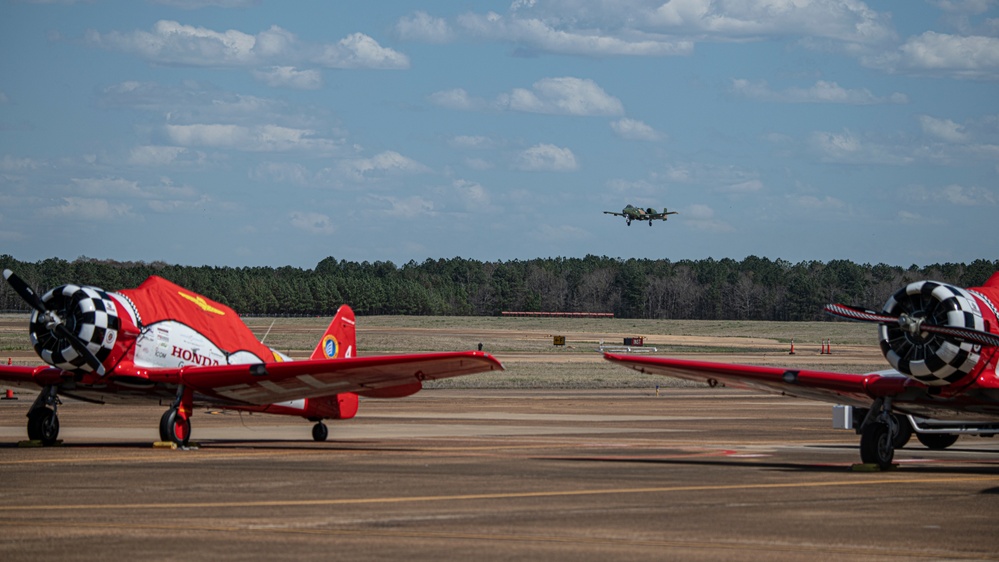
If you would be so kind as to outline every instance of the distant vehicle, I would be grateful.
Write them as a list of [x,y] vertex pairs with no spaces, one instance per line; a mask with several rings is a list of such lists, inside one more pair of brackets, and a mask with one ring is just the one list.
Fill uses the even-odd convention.
[[627,225],[630,226],[632,220],[649,221],[649,225],[652,226],[652,220],[667,220],[667,215],[678,214],[678,211],[669,211],[665,207],[662,213],[657,212],[654,208],[642,209],[629,204],[620,212],[604,211],[604,214],[608,214],[616,216],[621,216],[626,218]]

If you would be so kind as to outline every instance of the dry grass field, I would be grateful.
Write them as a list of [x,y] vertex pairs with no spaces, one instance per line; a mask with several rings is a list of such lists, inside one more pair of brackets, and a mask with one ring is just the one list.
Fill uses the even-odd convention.
[[[702,360],[817,369],[844,372],[864,372],[888,367],[877,347],[876,330],[869,325],[846,322],[766,322],[612,319],[461,317],[363,316],[357,318],[359,355],[453,351],[482,348],[502,361],[507,371],[429,383],[428,388],[650,388],[693,384],[643,375],[611,365],[602,359],[598,347],[622,347],[625,338],[640,336],[646,340],[643,352]],[[253,332],[270,346],[299,359],[309,356],[330,318],[275,318],[249,317],[244,319]],[[31,365],[39,362],[27,337],[28,315],[0,315],[0,351],[15,364]],[[823,340],[831,341],[832,354],[820,354]],[[555,336],[565,336],[566,346],[552,345]],[[796,354],[789,355],[793,339]]]

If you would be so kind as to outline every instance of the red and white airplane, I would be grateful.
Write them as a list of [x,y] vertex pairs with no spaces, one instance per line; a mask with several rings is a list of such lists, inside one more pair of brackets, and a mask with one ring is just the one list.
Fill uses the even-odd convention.
[[352,418],[358,409],[358,396],[395,399],[421,391],[424,381],[503,369],[492,355],[476,351],[363,357],[356,357],[355,315],[347,305],[341,306],[308,360],[296,361],[260,342],[232,309],[153,275],[135,289],[111,291],[70,284],[57,287],[40,297],[14,273],[6,269],[3,275],[12,288],[34,309],[28,328],[33,346],[46,365],[34,367],[0,366],[0,380],[18,386],[39,386],[42,390],[27,413],[28,438],[50,445],[57,441],[59,426],[57,411],[60,396],[98,403],[166,400],[172,404],[162,416],[159,427],[161,440],[187,445],[191,432],[190,418],[196,405],[201,405],[303,417],[314,423],[313,439],[324,442],[329,432],[323,420]]
[[958,434],[977,434],[989,436],[999,433],[999,350],[999,271],[981,287],[963,289],[931,280],[912,283],[895,293],[879,312],[840,305],[826,305],[826,312],[849,319],[879,323],[880,348],[893,369],[865,374],[851,374],[694,361],[670,358],[605,354],[606,359],[644,373],[661,375],[787,395],[851,406],[860,412],[855,426],[860,436],[861,461],[885,468],[891,465],[895,448],[904,445],[914,430],[922,443],[932,448],[945,448],[955,442]]

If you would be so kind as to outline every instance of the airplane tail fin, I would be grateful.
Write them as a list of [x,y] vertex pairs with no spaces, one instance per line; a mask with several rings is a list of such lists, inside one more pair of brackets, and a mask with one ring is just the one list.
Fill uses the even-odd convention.
[[354,311],[347,305],[341,305],[332,321],[309,359],[325,359],[353,357],[356,353],[356,329]]

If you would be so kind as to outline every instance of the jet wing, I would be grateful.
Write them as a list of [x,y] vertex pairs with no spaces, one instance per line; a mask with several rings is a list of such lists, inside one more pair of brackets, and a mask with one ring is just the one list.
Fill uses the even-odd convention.
[[489,354],[475,351],[363,357],[283,362],[250,365],[196,366],[183,367],[178,373],[157,373],[166,380],[179,376],[179,381],[200,393],[247,404],[265,404],[351,392],[367,396],[388,398],[406,396],[420,390],[424,381],[502,370],[502,364]]
[[616,216],[627,216],[623,213],[607,211],[602,212],[605,214],[608,214]]
[[868,407],[873,398],[883,396],[898,396],[907,390],[916,390],[925,388],[899,373],[890,372],[863,374],[853,374],[695,361],[671,358],[627,355],[606,353],[605,359],[643,373],[666,376],[711,383],[721,383],[730,387],[754,390],[840,404],[847,404]]

